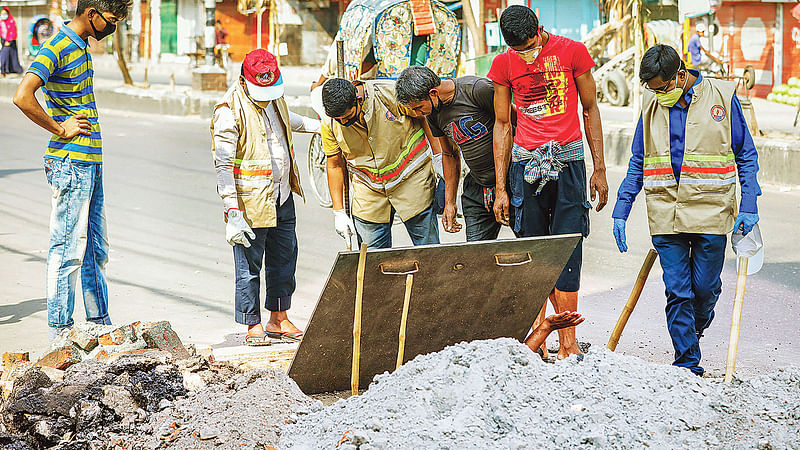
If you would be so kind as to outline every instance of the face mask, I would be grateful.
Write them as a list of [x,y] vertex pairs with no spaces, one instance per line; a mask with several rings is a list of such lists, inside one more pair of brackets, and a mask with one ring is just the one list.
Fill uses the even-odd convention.
[[356,107],[356,112],[353,117],[346,122],[344,123],[339,122],[342,126],[347,127],[349,127],[353,125],[358,122],[360,114],[360,110],[359,105],[358,103]]
[[99,41],[110,35],[114,33],[116,29],[116,25],[112,24],[107,20],[105,18],[101,13],[97,12],[97,13],[103,20],[106,24],[103,30],[97,30],[92,20],[89,21],[91,27],[94,33],[95,39]]
[[[658,103],[665,107],[670,108],[676,104],[680,99],[683,95],[685,86],[688,79],[688,75],[685,79],[684,86],[683,88],[676,87],[670,91],[665,93],[656,93],[656,96]],[[677,83],[677,74],[676,76],[676,85]]]
[[438,104],[439,105],[434,105],[433,101],[431,101],[431,104],[432,112],[437,114],[441,111],[442,107],[442,102],[440,98],[438,97],[437,96]]
[[[533,63],[539,55],[542,49],[542,44],[524,51],[515,51],[518,56],[522,59],[528,64]],[[537,41],[541,43],[542,39],[541,34],[537,34]]]
[[3,20],[4,21],[8,19],[8,15],[6,14],[0,14],[0,20]]

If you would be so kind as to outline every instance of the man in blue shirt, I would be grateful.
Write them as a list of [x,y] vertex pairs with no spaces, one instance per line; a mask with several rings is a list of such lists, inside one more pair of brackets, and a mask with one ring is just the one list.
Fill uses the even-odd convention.
[[[642,59],[639,79],[646,85],[641,115],[636,128],[627,175],[620,187],[613,214],[615,238],[620,252],[626,252],[625,223],[637,194],[644,188],[652,241],[660,257],[667,297],[667,323],[675,351],[675,365],[687,368],[701,376],[699,339],[714,317],[713,309],[721,291],[721,273],[728,233],[733,229],[748,234],[758,220],[756,199],[761,193],[756,177],[758,155],[731,82],[704,78],[697,70],[687,70],[673,47],[657,45],[647,51]],[[736,171],[742,188],[738,215],[735,220]]]
[[688,51],[690,55],[690,61],[692,66],[698,68],[705,68],[713,61],[721,66],[723,65],[722,61],[712,54],[703,46],[701,38],[705,36],[707,27],[704,23],[698,22],[695,28],[697,32],[688,40]]

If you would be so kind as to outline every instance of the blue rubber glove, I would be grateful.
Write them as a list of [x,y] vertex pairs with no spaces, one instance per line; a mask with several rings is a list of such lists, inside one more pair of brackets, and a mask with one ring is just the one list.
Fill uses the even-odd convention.
[[751,231],[755,225],[759,221],[759,217],[757,213],[752,213],[740,212],[736,219],[734,226],[733,232],[735,233],[741,231],[743,235],[747,235]]
[[613,228],[613,232],[619,251],[622,253],[627,252],[628,248],[626,244],[626,234],[625,230],[626,222],[624,219],[614,218]]

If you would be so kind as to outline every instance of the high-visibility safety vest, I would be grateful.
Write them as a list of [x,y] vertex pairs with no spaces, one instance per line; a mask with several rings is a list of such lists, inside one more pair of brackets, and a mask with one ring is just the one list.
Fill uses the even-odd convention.
[[736,212],[736,173],[735,158],[731,146],[730,109],[736,83],[714,79],[704,78],[694,88],[692,99],[688,110],[684,135],[685,150],[678,183],[675,178],[671,164],[670,143],[669,108],[660,105],[653,93],[647,90],[643,93],[642,110],[644,151],[643,179],[650,230],[651,235],[686,233],[711,234],[726,234],[732,231]]
[[408,220],[430,207],[435,194],[435,177],[423,128],[410,117],[403,113],[395,97],[394,81],[363,81],[364,91],[363,117],[367,129],[360,125],[345,127],[333,119],[323,125],[330,129],[347,163],[352,180],[353,215],[366,221],[377,223],[389,223],[392,206],[402,220]]
[[[227,106],[231,109],[240,133],[237,145],[233,171],[239,207],[251,228],[260,228],[275,227],[277,223],[271,155],[267,137],[266,125],[261,110],[247,96],[238,79],[234,83],[215,107]],[[299,171],[295,159],[288,108],[283,97],[274,101],[287,139],[291,163],[290,180],[291,191],[305,199],[300,183]],[[212,143],[212,152],[215,151],[213,138],[214,127],[213,120],[211,125]]]

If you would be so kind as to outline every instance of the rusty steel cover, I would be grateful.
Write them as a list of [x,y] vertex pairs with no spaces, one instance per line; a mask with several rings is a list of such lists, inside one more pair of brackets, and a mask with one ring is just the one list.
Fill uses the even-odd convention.
[[[408,361],[420,354],[435,352],[458,342],[505,337],[523,340],[581,236],[568,235],[374,250],[367,251],[362,307],[361,346],[359,386],[366,388],[376,374],[394,370],[398,351],[398,338],[407,274],[414,274],[407,321],[404,361]],[[350,389],[353,340],[353,327],[358,251],[339,253],[288,373],[306,394]]]

